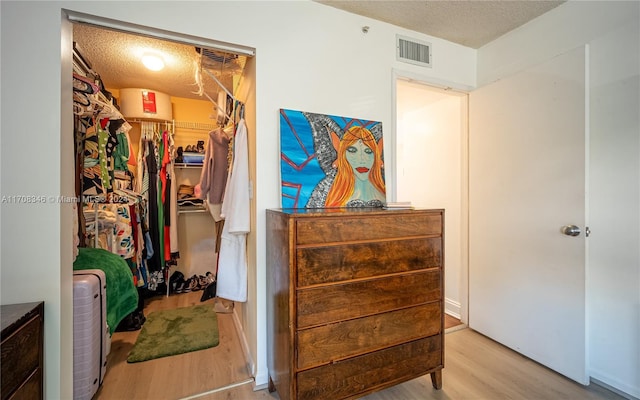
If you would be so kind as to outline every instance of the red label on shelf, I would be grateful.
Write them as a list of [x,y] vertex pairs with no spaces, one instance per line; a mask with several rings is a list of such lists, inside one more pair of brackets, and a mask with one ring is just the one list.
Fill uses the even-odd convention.
[[156,103],[155,94],[156,93],[152,92],[143,91],[142,94],[143,113],[156,113]]

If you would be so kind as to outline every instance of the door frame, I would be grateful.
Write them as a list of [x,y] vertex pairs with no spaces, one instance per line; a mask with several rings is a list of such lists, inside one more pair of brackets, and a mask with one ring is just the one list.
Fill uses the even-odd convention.
[[[256,49],[252,47],[162,29],[146,25],[141,25],[62,8],[61,37],[63,52],[61,60],[61,96],[62,100],[61,115],[61,133],[65,141],[65,132],[73,131],[71,84],[72,77],[70,73],[73,69],[72,51],[73,37],[73,24],[88,24],[101,29],[116,30],[135,35],[150,37],[160,40],[176,42],[245,55],[252,58],[256,58]],[[250,372],[254,378],[254,388],[266,387],[267,375],[267,363],[261,364],[257,361],[263,353],[267,354],[262,343],[266,344],[266,339],[262,341],[258,331],[247,331],[247,318],[255,316],[260,317],[258,304],[255,296],[251,296],[255,301],[248,301],[238,310],[234,311],[234,324],[239,333],[242,350]],[[72,326],[73,306],[71,276],[65,269],[61,277],[61,285],[68,288],[63,296],[61,316],[64,326]],[[66,174],[62,173],[63,191],[74,193],[73,174]],[[254,240],[248,239],[247,246],[249,257],[255,257],[257,250],[257,244],[254,236]],[[64,161],[71,165],[62,164],[62,170],[73,168],[72,161]],[[64,345],[74,348],[71,339],[65,339]],[[255,172],[250,165],[251,180],[255,182]],[[251,143],[251,133],[256,131],[249,122],[250,141]],[[64,153],[61,158],[65,160],[73,160],[73,157],[67,157]],[[253,197],[251,209],[255,211],[255,199]],[[253,152],[254,158],[248,162],[255,164],[255,152]],[[251,217],[252,222],[257,220],[255,213]],[[71,246],[62,250],[71,253]],[[71,212],[69,211],[67,220],[71,221]],[[253,270],[249,267],[249,278]],[[254,267],[253,272],[254,280],[256,271]],[[64,374],[62,379],[69,380]],[[255,348],[255,355],[250,351]],[[257,318],[253,326],[258,324]],[[64,337],[64,327],[62,331]],[[72,338],[72,334],[67,337]]]

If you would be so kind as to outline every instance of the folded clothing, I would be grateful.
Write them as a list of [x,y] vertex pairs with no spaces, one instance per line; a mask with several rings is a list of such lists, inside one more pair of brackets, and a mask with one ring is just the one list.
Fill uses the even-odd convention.
[[186,152],[186,151],[182,153],[182,162],[188,164],[203,164],[204,160],[204,154],[193,152]]
[[178,200],[177,203],[178,205],[183,207],[186,206],[202,206],[203,204],[203,200],[194,198],[192,199],[188,199]]
[[178,189],[178,193],[177,196],[178,200],[190,198],[195,198],[194,191],[194,186],[183,184],[181,184]]
[[194,186],[182,184],[178,188],[177,203],[180,206],[200,206],[203,204],[203,200],[196,197],[194,193]]

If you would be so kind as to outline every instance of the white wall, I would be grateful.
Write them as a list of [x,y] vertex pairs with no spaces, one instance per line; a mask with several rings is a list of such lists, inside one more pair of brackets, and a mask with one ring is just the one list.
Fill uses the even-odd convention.
[[[73,195],[71,69],[61,70],[62,60],[70,55],[71,36],[67,31],[62,42],[63,8],[127,22],[256,48],[255,117],[256,196],[254,252],[256,264],[250,266],[250,285],[256,289],[243,317],[252,319],[244,327],[256,366],[256,384],[266,384],[265,209],[280,206],[279,171],[278,109],[287,108],[382,121],[386,137],[392,132],[392,68],[400,68],[410,71],[419,69],[395,62],[395,37],[397,33],[431,42],[438,59],[425,74],[435,79],[466,86],[475,85],[475,51],[439,39],[417,34],[308,1],[119,2],[115,8],[112,2],[21,2],[1,1],[0,5],[1,69],[0,173],[2,195]],[[46,399],[71,398],[72,378],[71,210],[69,206],[50,202],[42,204],[1,204],[1,304],[45,300],[45,371]],[[384,158],[392,163],[393,148]],[[370,26],[368,34],[361,32],[364,25]],[[24,168],[26,159],[35,164]]]
[[588,278],[588,311],[590,366],[591,377],[640,398],[640,151],[640,14],[637,18],[590,43],[591,109],[590,184],[591,234],[590,238]]
[[570,0],[522,26],[508,33],[479,49],[477,63],[477,77],[478,87],[531,66],[539,64],[556,56],[583,45],[609,32],[612,28],[638,18],[638,1],[594,1]]
[[588,207],[589,226],[593,232],[588,241],[590,264],[587,268],[587,338],[589,373],[592,377],[616,389],[640,398],[640,353],[638,341],[640,334],[640,263],[639,170],[638,75],[640,3],[611,1],[570,1],[478,50],[478,81],[480,86],[550,59],[571,49],[587,44],[590,48],[590,61],[588,67],[591,80],[587,90],[590,96],[591,162],[589,166],[591,202]]
[[[70,42],[61,42],[61,36],[70,37],[70,29],[62,29],[60,11],[32,3],[15,4],[2,2],[0,6],[1,20],[1,126],[0,134],[1,194],[4,200],[0,206],[2,215],[0,261],[0,304],[8,304],[22,302],[45,301],[44,317],[46,390],[50,399],[71,398],[72,378],[72,224],[72,203],[61,203],[49,196],[74,196],[73,177],[73,143],[72,96],[61,97],[61,84],[71,87],[71,70],[61,71],[62,53],[71,56]],[[29,166],[19,153],[28,154]],[[61,118],[61,109],[70,110]],[[41,106],[35,106],[40,100],[45,101]],[[70,132],[66,136],[59,132]]]

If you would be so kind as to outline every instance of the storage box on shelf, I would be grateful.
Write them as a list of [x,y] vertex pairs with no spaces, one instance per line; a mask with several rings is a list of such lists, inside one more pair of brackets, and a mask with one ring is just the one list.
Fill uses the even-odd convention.
[[182,159],[184,164],[189,165],[198,165],[202,166],[204,159],[204,153],[184,152],[182,154]]

